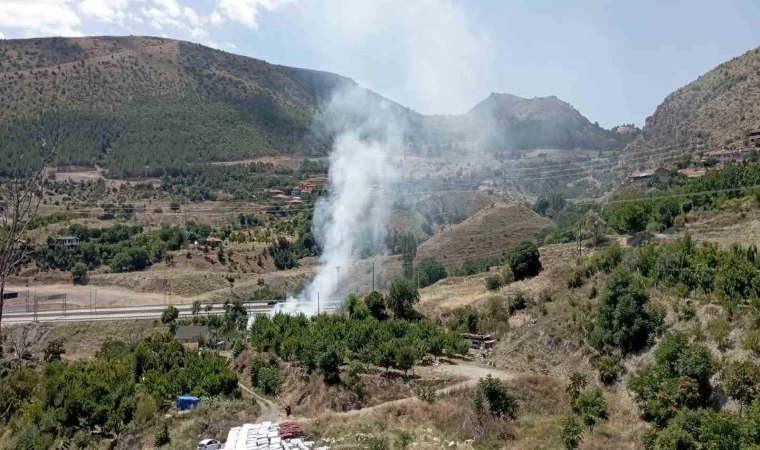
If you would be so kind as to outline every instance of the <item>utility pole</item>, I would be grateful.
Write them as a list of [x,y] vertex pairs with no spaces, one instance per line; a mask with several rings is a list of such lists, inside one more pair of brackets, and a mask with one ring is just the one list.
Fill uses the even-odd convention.
[[318,291],[317,295],[318,305],[318,313],[317,315],[321,314],[320,313],[320,295]]
[[372,292],[376,291],[375,290],[375,261],[373,257],[372,268]]

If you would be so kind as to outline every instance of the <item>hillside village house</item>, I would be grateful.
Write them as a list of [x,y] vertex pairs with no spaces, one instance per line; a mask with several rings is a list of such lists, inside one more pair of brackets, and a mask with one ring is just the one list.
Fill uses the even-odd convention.
[[208,237],[206,240],[207,245],[210,247],[215,248],[221,245],[222,241],[222,239],[215,237]]
[[754,131],[749,134],[748,138],[751,146],[756,146],[760,145],[760,131]]
[[655,170],[654,169],[654,174],[658,179],[661,183],[666,184],[669,182],[670,172],[669,170],[663,167],[660,167]]
[[277,194],[272,196],[272,200],[274,200],[277,202],[285,202],[291,199],[290,198],[290,197],[284,194]]
[[746,154],[746,150],[734,149],[722,149],[708,152],[704,154],[705,159],[711,158],[715,158],[718,162],[722,164],[731,163],[740,163],[744,161]]
[[65,236],[60,236],[54,240],[57,247],[61,247],[67,250],[74,250],[78,248],[79,240],[76,236]]
[[630,176],[629,181],[634,184],[638,185],[645,184],[655,176],[661,183],[667,184],[669,180],[670,172],[669,170],[663,167],[659,167],[654,170],[648,170],[634,173]]
[[309,194],[313,193],[315,187],[313,183],[307,182],[300,182],[298,188],[301,193],[305,193]]
[[462,339],[466,342],[469,348],[477,350],[485,350],[492,349],[495,343],[495,341],[491,335],[486,335],[467,333],[462,333],[461,335]]
[[175,333],[175,337],[186,349],[197,350],[201,342],[207,342],[210,335],[208,326],[177,326]]
[[706,170],[705,169],[693,168],[685,168],[687,169],[683,169],[679,170],[679,173],[684,176],[688,178],[696,178],[704,176],[706,174]]

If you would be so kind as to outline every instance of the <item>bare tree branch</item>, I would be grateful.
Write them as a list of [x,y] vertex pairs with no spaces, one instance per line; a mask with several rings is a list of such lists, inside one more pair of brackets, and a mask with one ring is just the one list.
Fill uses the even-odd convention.
[[0,224],[0,327],[2,322],[4,302],[5,285],[8,278],[26,259],[34,251],[26,241],[26,233],[38,212],[43,192],[43,183],[47,167],[54,157],[56,150],[54,145],[46,152],[47,142],[42,138],[42,145],[43,155],[37,166],[30,172],[23,170],[20,164],[13,168],[13,174],[7,182],[0,181],[0,194],[5,205],[0,205],[2,209],[2,224]]

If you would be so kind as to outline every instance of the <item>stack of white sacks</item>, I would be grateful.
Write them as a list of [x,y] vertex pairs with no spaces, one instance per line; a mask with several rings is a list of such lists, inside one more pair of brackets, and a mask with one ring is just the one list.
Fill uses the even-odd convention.
[[311,450],[314,443],[295,438],[291,439],[282,439],[280,436],[280,427],[278,423],[265,422],[258,424],[245,424],[240,427],[235,427],[229,430],[224,450]]

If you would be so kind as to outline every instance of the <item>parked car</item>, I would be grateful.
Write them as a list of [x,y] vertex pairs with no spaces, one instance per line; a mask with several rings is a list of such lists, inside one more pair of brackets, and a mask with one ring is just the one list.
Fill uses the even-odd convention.
[[218,450],[222,449],[221,443],[219,441],[211,439],[205,439],[201,441],[200,441],[197,447],[197,450]]

